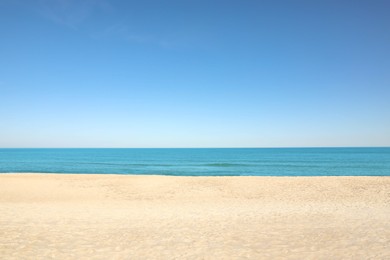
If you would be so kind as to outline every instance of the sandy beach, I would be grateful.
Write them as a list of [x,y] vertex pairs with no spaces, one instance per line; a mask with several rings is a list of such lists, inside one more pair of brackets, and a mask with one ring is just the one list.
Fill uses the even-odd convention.
[[390,177],[178,177],[156,176],[85,175],[50,174],[0,174],[0,259],[232,259],[390,259]]

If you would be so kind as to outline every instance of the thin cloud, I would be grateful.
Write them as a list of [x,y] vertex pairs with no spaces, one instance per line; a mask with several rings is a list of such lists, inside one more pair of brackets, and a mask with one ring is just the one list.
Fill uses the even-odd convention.
[[110,26],[109,26],[103,30],[100,31],[92,34],[91,36],[94,38],[98,39],[105,38],[115,38],[123,40],[131,43],[144,44],[154,44],[158,42],[155,38],[150,35],[144,34],[135,33],[130,30],[126,24],[119,22],[115,24]]
[[153,46],[157,46],[163,48],[173,48],[186,46],[185,42],[179,37],[168,37],[164,35],[158,35],[155,33],[139,32],[135,29],[130,29],[124,22],[119,22],[115,24],[107,27],[103,30],[94,33],[90,35],[92,37],[96,39],[103,39],[105,38],[122,40],[131,44],[141,44]]
[[103,0],[87,0],[83,1],[77,0],[39,0],[38,5],[38,12],[44,17],[58,24],[69,27],[74,29],[87,20],[94,12],[101,11],[111,11],[112,7],[109,3]]
[[[115,12],[115,8],[106,0],[37,0],[30,2],[19,0],[13,0],[18,3],[31,6],[37,11],[39,15],[57,24],[73,29],[78,29],[93,16],[103,13],[110,13]],[[90,29],[89,36],[95,38],[107,38],[118,39],[133,44],[141,44],[153,46],[157,46],[168,49],[192,45],[194,39],[189,39],[181,35],[173,34],[167,35],[150,31],[147,32],[138,30],[136,25],[129,25],[121,21],[117,18],[114,18],[111,25],[106,24],[106,28],[99,27],[99,28]],[[91,32],[92,29],[96,32]]]
[[[78,0],[39,0],[38,11],[40,15],[53,22],[73,29],[77,29],[82,24],[86,21],[96,12],[102,11],[105,12],[110,12],[114,10],[113,6],[104,0],[86,0],[82,1]],[[102,38],[117,38],[133,44],[143,44],[158,45],[161,47],[166,47],[173,44],[166,44],[167,41],[158,38],[154,36],[143,33],[136,33],[129,29],[125,23],[117,22],[113,25],[109,26],[102,30],[90,34],[90,36],[97,39]]]

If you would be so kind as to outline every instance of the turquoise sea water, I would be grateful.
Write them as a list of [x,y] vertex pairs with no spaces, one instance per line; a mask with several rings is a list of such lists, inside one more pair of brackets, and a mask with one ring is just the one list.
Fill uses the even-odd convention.
[[188,176],[233,176],[237,175],[254,176],[359,176],[390,176],[390,148],[254,148],[208,149],[203,149],[0,149],[0,172],[5,173],[16,172],[51,173],[88,173],[111,174],[148,174]]

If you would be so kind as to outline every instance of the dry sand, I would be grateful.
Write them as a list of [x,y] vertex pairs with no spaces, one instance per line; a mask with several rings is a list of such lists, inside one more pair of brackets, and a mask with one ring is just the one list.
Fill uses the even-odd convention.
[[390,259],[390,177],[177,177],[155,176],[85,175],[33,174],[0,174],[0,259],[7,259],[239,259]]

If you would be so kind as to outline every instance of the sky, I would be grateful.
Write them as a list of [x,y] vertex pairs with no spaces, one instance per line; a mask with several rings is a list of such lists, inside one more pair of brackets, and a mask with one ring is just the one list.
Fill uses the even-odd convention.
[[123,0],[0,0],[0,147],[266,147],[367,146],[390,146],[390,2],[375,0],[326,0],[320,1],[282,0],[220,0],[139,1]]

